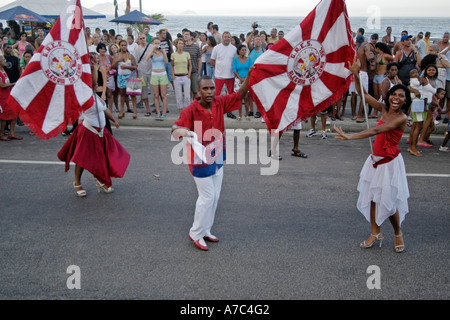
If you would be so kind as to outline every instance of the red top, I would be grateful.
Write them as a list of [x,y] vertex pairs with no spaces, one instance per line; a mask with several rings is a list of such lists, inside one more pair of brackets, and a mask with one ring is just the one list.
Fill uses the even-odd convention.
[[[0,101],[3,103],[1,104],[6,103],[7,100],[10,94],[11,88],[12,87],[8,87],[6,88],[0,88]],[[2,80],[4,84],[6,84],[10,83],[7,73],[4,71],[0,71],[0,77]]]
[[[0,119],[3,120],[12,120],[17,118],[16,114],[8,103],[7,101],[9,96],[10,96],[11,87],[6,87],[8,88],[0,88]],[[2,80],[4,84],[10,83],[7,73],[4,71],[0,71],[0,77]]]
[[[401,139],[404,132],[400,129],[395,129],[377,135],[374,142],[373,147],[373,155],[381,157],[388,158],[391,160],[398,156],[400,152],[398,145]],[[381,119],[377,124],[377,126],[385,123]]]
[[237,110],[241,107],[241,98],[240,93],[236,92],[225,96],[216,96],[213,101],[211,111],[205,109],[200,103],[197,97],[194,102],[181,112],[179,119],[174,124],[175,126],[184,127],[196,133],[203,146],[206,146],[212,142],[222,138],[223,142],[223,153],[218,150],[214,153],[214,158],[206,163],[199,164],[198,162],[194,162],[194,150],[190,148],[191,152],[188,152],[188,161],[190,170],[193,175],[199,177],[205,177],[214,174],[216,170],[216,165],[221,168],[222,164],[217,161],[220,155],[220,160],[225,160],[225,141],[224,114],[232,111]]

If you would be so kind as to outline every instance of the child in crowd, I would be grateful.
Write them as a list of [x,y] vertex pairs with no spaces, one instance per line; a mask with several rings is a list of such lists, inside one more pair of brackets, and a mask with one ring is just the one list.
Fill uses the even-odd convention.
[[432,102],[429,104],[429,108],[427,117],[431,117],[432,118],[430,123],[426,128],[425,125],[421,134],[421,138],[418,140],[422,140],[427,143],[431,145],[430,137],[431,133],[435,130],[435,121],[438,114],[440,114],[440,100],[445,98],[445,90],[442,88],[438,88],[432,98]]
[[410,83],[409,88],[411,92],[411,98],[412,102],[411,109],[411,113],[413,120],[413,124],[410,131],[409,139],[408,139],[410,146],[407,151],[413,155],[418,156],[422,156],[422,152],[417,149],[417,144],[418,138],[424,122],[426,120],[427,112],[425,109],[426,99],[421,99],[422,95],[422,85],[421,85],[419,73],[417,69],[412,69],[410,72]]
[[[330,106],[324,110],[320,112],[320,114],[322,125],[322,139],[327,139],[328,137],[326,133],[327,129],[326,130],[327,119],[327,115],[332,112],[332,106]],[[310,121],[311,119],[311,128],[309,132],[306,136],[306,137],[310,138],[317,135],[317,133],[315,129],[315,124],[317,117],[317,115],[312,115]]]
[[450,123],[448,123],[448,125],[446,135],[442,143],[439,148],[439,151],[448,152],[450,151],[450,148],[446,146],[450,138]]

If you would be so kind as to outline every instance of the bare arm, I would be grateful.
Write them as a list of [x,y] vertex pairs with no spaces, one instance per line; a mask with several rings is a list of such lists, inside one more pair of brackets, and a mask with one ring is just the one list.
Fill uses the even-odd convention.
[[119,58],[119,54],[117,54],[113,57],[113,61],[111,67],[113,69],[117,69],[118,65],[120,61]]
[[110,108],[106,108],[104,112],[105,112],[106,117],[111,120],[112,123],[114,124],[116,128],[119,128],[119,124],[116,120],[113,114],[109,109]]
[[147,61],[151,58],[154,53],[156,49],[156,46],[153,46],[152,50],[149,52],[145,58],[145,61]]
[[375,59],[376,57],[374,53],[366,46],[364,50],[365,52],[366,59],[370,61],[371,60]]
[[253,48],[253,38],[256,31],[255,27],[253,26],[252,25],[253,29],[250,35],[246,38],[245,42],[247,45],[249,51],[251,51]]
[[399,128],[404,128],[406,124],[407,120],[406,116],[401,114],[392,120],[375,127],[367,129],[361,132],[353,134],[345,134],[341,127],[334,126],[334,130],[339,134],[334,138],[341,140],[354,140],[368,138],[378,134],[390,131]]
[[101,66],[100,65],[100,70],[102,74],[103,82],[101,98],[104,100],[106,100],[106,88],[107,90],[106,83],[107,75],[105,67]]
[[394,58],[394,62],[398,62],[396,63],[400,62],[402,54],[402,53],[401,51],[397,51]]
[[11,87],[15,85],[15,83],[4,83],[2,79],[0,77],[0,88],[6,88]]
[[176,76],[174,70],[174,61],[172,58],[171,63],[171,70],[174,81],[176,78]]
[[421,55],[418,52],[415,48],[413,50],[415,54],[417,62],[417,66],[420,67],[422,59]]
[[189,59],[188,62],[188,78],[192,77],[191,76],[192,70],[192,66],[191,59]]
[[248,91],[248,85],[251,74],[254,68],[254,66],[252,66],[249,70],[249,71],[245,79],[245,80],[241,86],[238,91],[241,96],[241,98],[244,98]]
[[443,58],[442,57],[440,53],[438,56],[440,62],[441,63],[437,65],[438,69],[440,67],[446,68],[450,68],[450,62],[447,60]]
[[380,112],[384,110],[385,106],[384,104],[379,102],[373,97],[365,91],[360,85],[360,79],[359,75],[360,63],[356,56],[355,57],[352,65],[349,61],[349,66],[350,72],[351,70],[354,75],[355,79],[355,85],[358,93],[362,98],[362,91],[364,90],[364,97],[366,102],[375,109]]

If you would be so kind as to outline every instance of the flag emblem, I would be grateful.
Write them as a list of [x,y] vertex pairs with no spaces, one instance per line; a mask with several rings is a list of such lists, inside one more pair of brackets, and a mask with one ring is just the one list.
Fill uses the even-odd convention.
[[310,85],[320,78],[321,74],[323,73],[326,62],[326,55],[323,46],[317,41],[310,40],[306,41],[302,41],[294,48],[289,56],[287,64],[288,75],[292,81],[299,85]]
[[56,84],[67,85],[73,84],[75,82],[82,76],[82,63],[80,55],[73,45],[65,41],[54,41],[45,46],[42,51],[40,60],[42,69],[47,78]]

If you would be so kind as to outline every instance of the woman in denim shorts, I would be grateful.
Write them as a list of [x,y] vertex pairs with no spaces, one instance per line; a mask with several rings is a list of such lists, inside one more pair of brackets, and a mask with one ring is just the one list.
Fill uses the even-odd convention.
[[[160,38],[153,38],[152,42],[153,48],[151,52],[145,57],[146,61],[152,58],[152,70],[151,83],[153,88],[155,105],[157,114],[156,116],[156,120],[164,120],[166,117],[168,103],[167,96],[167,87],[169,83],[165,66],[166,63],[168,63],[168,58],[166,52],[160,47]],[[163,103],[163,111],[161,115],[159,100],[161,96]]]

